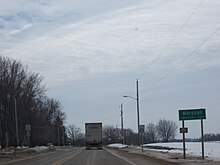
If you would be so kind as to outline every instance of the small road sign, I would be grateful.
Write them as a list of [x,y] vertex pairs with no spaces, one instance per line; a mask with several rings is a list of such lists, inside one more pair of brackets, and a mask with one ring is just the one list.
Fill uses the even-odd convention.
[[145,125],[139,125],[139,133],[144,133],[145,131]]
[[31,125],[26,125],[26,131],[31,131]]
[[180,128],[180,133],[188,133],[188,128]]

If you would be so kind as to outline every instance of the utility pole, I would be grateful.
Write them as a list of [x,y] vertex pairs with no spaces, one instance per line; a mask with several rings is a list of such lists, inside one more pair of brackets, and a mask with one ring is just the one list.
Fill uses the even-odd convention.
[[124,137],[124,133],[123,124],[123,105],[122,102],[120,107],[121,109],[121,132],[122,140],[122,144],[124,144],[124,139],[125,141]]
[[137,120],[138,124],[138,140],[139,138],[138,142],[139,146],[141,144],[140,141],[140,133],[139,129],[140,123],[140,118],[139,114],[140,116],[139,111],[139,91],[138,80],[137,78],[136,85],[137,98],[136,96],[137,100],[136,98],[137,104],[137,118],[138,122]]
[[57,133],[58,139],[58,146],[60,146],[60,122],[58,120],[57,124],[57,128],[58,134]]
[[139,95],[138,82],[138,78],[136,82],[137,94],[137,118],[138,122],[137,120],[138,124],[138,135],[139,133],[140,119],[139,114]]
[[122,97],[128,97],[132,99],[136,100],[137,104],[136,102],[137,106],[137,126],[138,124],[137,130],[139,139],[138,140],[138,145],[142,144],[140,142],[140,133],[139,129],[140,123],[139,108],[139,95],[138,82],[138,78],[136,81],[136,98],[131,96],[126,95]]
[[17,147],[19,144],[19,140],[18,131],[18,127],[17,114],[17,102],[15,97],[14,99],[15,113],[15,121],[16,135],[16,143]]

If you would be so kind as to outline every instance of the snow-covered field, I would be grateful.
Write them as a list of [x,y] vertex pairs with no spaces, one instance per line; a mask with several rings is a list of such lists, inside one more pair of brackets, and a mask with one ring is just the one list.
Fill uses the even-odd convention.
[[[213,142],[206,142],[204,143],[205,149],[205,157],[215,160],[220,160],[220,141],[217,141]],[[158,146],[172,148],[174,149],[152,149],[152,150],[164,152],[175,153],[183,153],[183,144],[180,142],[175,142],[171,143],[159,143],[145,144],[144,147],[151,146]],[[202,155],[202,150],[201,143],[199,142],[186,142],[186,153],[187,155],[200,156]]]
[[182,159],[183,148],[183,144],[180,142],[160,143],[144,144],[144,152],[141,152],[141,148],[136,146],[130,146],[119,144],[112,144],[108,145],[108,147],[122,149],[127,149],[128,147],[128,151],[132,153],[147,154],[148,156],[157,157],[157,158],[166,160],[171,161],[177,161],[182,162],[195,163],[199,164],[206,163],[210,161],[213,163],[213,161],[218,162],[220,162],[220,141],[217,141],[213,142],[205,142],[204,147],[205,145],[205,160],[207,161],[202,161],[201,156],[202,158],[202,154],[201,143],[199,142],[186,142],[186,156],[187,160]]

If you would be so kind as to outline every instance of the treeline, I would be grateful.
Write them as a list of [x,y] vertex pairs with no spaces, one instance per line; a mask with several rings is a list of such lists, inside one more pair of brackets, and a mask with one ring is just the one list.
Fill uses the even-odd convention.
[[[43,83],[43,77],[39,74],[28,71],[27,67],[23,66],[21,62],[15,60],[7,57],[0,57],[0,142],[2,147],[22,145],[28,145],[29,141],[31,146],[40,145],[45,145],[48,143],[52,143],[56,145],[64,144],[65,138],[65,130],[63,124],[65,120],[65,114],[62,110],[62,107],[60,101],[52,98],[47,97],[46,93],[46,89]],[[30,126],[31,128],[29,133]]]
[[[123,143],[129,145],[139,145],[139,137],[137,133],[133,132],[133,130],[129,129],[124,129],[124,139],[123,141],[122,130],[120,128],[108,125],[107,125],[103,127],[103,144],[106,145],[116,143]],[[144,141],[146,140],[145,138]]]
[[[70,125],[66,127],[67,133],[67,137],[66,144],[76,146],[84,146],[85,144],[85,134],[83,134],[81,129],[75,125]],[[105,125],[102,130],[103,140],[103,145],[106,145],[114,143],[122,143],[122,140],[121,129],[110,125]],[[138,134],[133,132],[131,129],[124,129],[125,137],[125,144],[129,144],[138,145]]]
[[[153,143],[158,141],[167,142],[171,140],[175,139],[175,138],[177,131],[177,127],[176,123],[170,120],[162,119],[160,119],[157,124],[151,123],[147,124],[143,136],[143,142],[146,143]],[[124,129],[123,131],[119,128],[112,126],[104,126],[103,129],[103,143],[106,144],[117,143],[121,143],[123,142],[128,145],[141,145],[139,144],[141,140],[138,134],[134,132],[130,129]],[[124,136],[124,141],[123,139]]]
[[[143,135],[143,142],[146,143],[152,143],[160,141],[167,142],[171,140],[173,141],[175,138],[177,131],[177,127],[176,123],[170,120],[162,119],[160,119],[157,124],[149,123],[146,127],[145,131]],[[103,145],[106,145],[116,143],[123,143],[129,145],[140,145],[141,139],[142,137],[138,135],[139,134],[130,129],[123,129],[123,132],[120,127],[115,127],[111,125],[104,125],[102,129],[103,141]],[[66,143],[67,144],[77,146],[81,146],[85,145],[85,135],[83,134],[81,129],[75,125],[70,125],[66,127],[67,138]]]
[[204,141],[220,141],[220,134],[208,133],[209,134],[205,134],[204,137]]

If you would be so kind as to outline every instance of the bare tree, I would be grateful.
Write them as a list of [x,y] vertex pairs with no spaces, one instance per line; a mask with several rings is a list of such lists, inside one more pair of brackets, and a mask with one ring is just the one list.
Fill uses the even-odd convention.
[[76,145],[77,140],[83,137],[82,132],[81,134],[81,129],[78,127],[74,125],[70,125],[67,127],[68,137],[70,140],[72,145]]
[[168,142],[171,138],[175,138],[177,129],[178,128],[175,122],[171,121],[172,120],[160,119],[157,125],[158,136],[162,139],[163,142]]
[[109,144],[114,143],[114,138],[115,140],[114,136],[115,138],[114,131],[114,127],[113,126],[105,125],[103,128],[103,140],[104,144]]
[[148,141],[153,143],[156,142],[157,138],[157,134],[158,136],[157,131],[157,126],[155,124],[151,123],[149,123],[146,127],[146,131],[145,135]]
[[139,135],[136,133],[132,131],[134,130],[127,128],[129,129],[125,129],[124,131],[125,135],[125,144],[132,145],[138,145],[139,143]]
[[112,126],[107,125],[103,127],[103,140],[104,144],[109,144],[118,142],[122,141],[120,139],[121,134],[120,133],[121,130],[119,128]]
[[[103,128],[103,144],[107,145],[108,144],[117,143],[121,142],[121,135],[120,131],[122,131],[118,128],[113,126],[105,125]],[[124,135],[125,140],[125,144],[132,145],[137,145],[139,142],[139,137],[137,133],[135,133],[130,129],[124,129],[124,131],[125,137]]]
[[[15,140],[17,129],[18,131],[19,141],[20,145],[25,143],[27,140],[25,125],[31,125],[31,141],[33,145],[41,145],[51,141],[55,142],[54,137],[58,137],[53,134],[57,134],[57,122],[59,119],[59,128],[62,128],[65,120],[65,113],[61,111],[62,109],[61,104],[58,100],[50,99],[46,96],[46,91],[45,87],[42,83],[43,77],[36,73],[29,72],[27,68],[23,66],[21,62],[12,59],[7,57],[0,57],[0,123],[0,135],[1,147],[6,147],[6,140],[9,145],[16,145]],[[18,129],[15,128],[16,119],[17,117]]]

